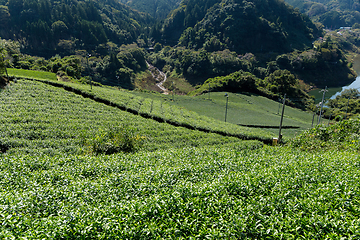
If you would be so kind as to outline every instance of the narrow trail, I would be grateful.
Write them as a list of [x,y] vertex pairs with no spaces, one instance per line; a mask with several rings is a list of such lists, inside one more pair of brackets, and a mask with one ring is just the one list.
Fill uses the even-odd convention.
[[156,85],[163,93],[163,94],[167,95],[169,94],[169,90],[164,87],[163,84],[166,82],[167,78],[166,74],[154,66],[150,64],[146,61],[148,67],[153,77],[159,83],[156,83]]

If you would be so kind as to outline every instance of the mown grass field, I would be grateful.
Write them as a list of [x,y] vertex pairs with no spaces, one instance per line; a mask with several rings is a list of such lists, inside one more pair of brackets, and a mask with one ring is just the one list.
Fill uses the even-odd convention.
[[[234,124],[249,125],[253,125],[263,127],[266,131],[271,132],[275,137],[278,134],[282,109],[282,104],[258,95],[243,93],[228,93],[229,98],[228,103],[227,122]],[[142,92],[133,92],[133,94],[145,97],[153,98],[165,101],[174,106],[196,112],[197,114],[213,118],[221,121],[225,121],[225,115],[226,101],[225,92],[210,92],[210,99],[208,94],[193,97],[187,96],[174,96],[170,95],[166,96],[157,94]],[[284,113],[283,127],[295,127],[297,128],[283,129],[282,132],[285,138],[291,138],[302,131],[311,127],[313,115],[312,114],[292,107],[286,106]]]
[[[42,82],[18,79],[0,93],[0,206],[0,239],[360,239],[360,160],[357,122],[342,123],[331,128],[319,127],[309,132],[311,141],[307,141],[306,133],[289,146],[270,147],[259,141],[245,141],[238,138],[176,126],[139,115],[141,108],[149,98],[133,95],[125,99],[120,91],[104,88],[92,88],[83,86],[89,92],[128,106],[138,101],[143,104],[132,105],[132,110],[139,106],[137,114],[98,101]],[[131,138],[142,140],[137,151],[128,153],[121,152],[109,155],[95,153],[88,150],[87,140],[95,141],[115,127],[131,132]],[[184,119],[185,108],[172,105],[168,104],[170,110],[163,111],[164,119]],[[204,118],[215,129],[230,125]],[[199,114],[188,116],[191,125],[195,116],[203,117]],[[260,138],[262,131],[248,132]],[[341,147],[333,148],[337,141],[342,141]],[[272,109],[276,111],[276,105],[271,105]],[[322,150],[321,145],[326,146],[326,151]],[[219,101],[224,97],[219,94]]]

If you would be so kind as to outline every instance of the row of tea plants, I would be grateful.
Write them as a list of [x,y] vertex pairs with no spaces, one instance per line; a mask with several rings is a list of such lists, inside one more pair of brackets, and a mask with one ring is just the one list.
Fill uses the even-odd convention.
[[[61,154],[66,153],[70,154],[91,152],[96,153],[107,153],[115,151],[126,151],[137,149],[148,150],[165,149],[171,147],[179,147],[222,144],[228,144],[243,145],[242,140],[232,137],[226,137],[213,133],[205,133],[171,125],[144,118],[92,100],[65,90],[34,81],[18,80],[17,83],[13,83],[0,93],[0,151],[10,153],[19,151],[30,154],[41,152],[48,154]],[[258,141],[253,141],[254,145],[259,145]],[[246,147],[252,145],[246,142]]]
[[359,218],[360,206],[360,158],[358,154],[347,152],[319,152],[315,154],[292,149],[267,147],[255,150],[237,150],[229,147],[214,146],[206,147],[159,150],[154,152],[141,151],[136,153],[93,156],[34,156],[13,154],[0,156],[0,238],[9,239],[358,239],[360,235],[360,222]]

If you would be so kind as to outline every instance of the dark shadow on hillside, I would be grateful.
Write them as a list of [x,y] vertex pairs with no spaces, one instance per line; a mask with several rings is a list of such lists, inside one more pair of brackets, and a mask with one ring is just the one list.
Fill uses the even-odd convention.
[[0,77],[0,87],[1,89],[6,88],[4,87],[8,84],[8,80],[6,78]]
[[[241,124],[237,124],[237,125],[245,127],[254,128],[262,128],[277,129],[280,127],[278,126],[262,125],[253,125]],[[282,126],[282,129],[298,129],[301,127],[297,126]]]

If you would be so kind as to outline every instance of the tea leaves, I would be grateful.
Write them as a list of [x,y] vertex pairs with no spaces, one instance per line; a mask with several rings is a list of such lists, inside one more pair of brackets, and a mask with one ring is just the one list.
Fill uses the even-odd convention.
[[1,195],[0,212],[4,220],[0,228],[2,235],[35,238],[74,238],[81,237],[100,239],[118,238],[122,239],[135,238],[153,239],[158,238],[208,238],[212,239],[225,238],[229,239],[250,238],[320,239],[345,237],[350,238],[359,238],[359,190],[358,182],[360,177],[359,160],[358,155],[347,153],[331,153],[313,154],[283,149],[268,149],[253,151],[237,151],[232,148],[201,148],[173,149],[168,151],[142,152],[127,155],[97,156],[42,157],[4,156],[1,160]]

